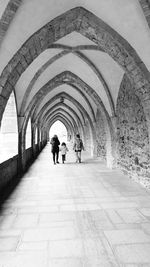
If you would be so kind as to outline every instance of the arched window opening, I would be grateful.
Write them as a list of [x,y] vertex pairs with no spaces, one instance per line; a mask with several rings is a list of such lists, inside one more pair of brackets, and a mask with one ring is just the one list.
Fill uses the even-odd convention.
[[7,103],[3,116],[0,131],[0,162],[2,162],[18,154],[18,130],[17,117],[16,104],[15,99],[14,92],[12,92]]
[[55,136],[55,133],[58,137],[61,143],[62,142],[67,142],[67,130],[65,126],[62,122],[58,120],[59,121],[57,121],[51,126],[49,134],[50,139],[50,141],[54,134]]
[[37,132],[37,128],[36,126],[35,135],[35,144],[39,143],[38,142],[38,136]]
[[31,119],[29,119],[26,131],[26,149],[31,147]]

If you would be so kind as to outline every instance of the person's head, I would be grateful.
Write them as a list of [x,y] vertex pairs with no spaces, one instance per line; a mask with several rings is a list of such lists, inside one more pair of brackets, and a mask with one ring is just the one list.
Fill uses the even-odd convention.
[[66,143],[64,142],[63,141],[61,145],[63,146],[66,146]]
[[78,134],[76,134],[76,138],[80,138],[80,135]]
[[52,136],[55,138],[58,138],[58,136],[56,135]]

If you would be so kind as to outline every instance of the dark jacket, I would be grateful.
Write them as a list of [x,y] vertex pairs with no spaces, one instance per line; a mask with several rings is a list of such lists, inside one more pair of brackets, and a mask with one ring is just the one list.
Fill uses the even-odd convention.
[[57,137],[53,137],[50,142],[50,143],[52,146],[51,147],[51,151],[52,153],[57,152],[59,152],[59,147],[60,143],[58,138]]

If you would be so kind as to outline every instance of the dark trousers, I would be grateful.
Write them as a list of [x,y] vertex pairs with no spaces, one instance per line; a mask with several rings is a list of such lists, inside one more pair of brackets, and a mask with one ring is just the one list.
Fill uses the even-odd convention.
[[56,152],[52,152],[53,156],[53,161],[54,163],[58,162],[59,155],[59,151],[54,151]]
[[62,155],[62,163],[63,161],[63,164],[66,159],[66,155],[64,155],[66,154]]

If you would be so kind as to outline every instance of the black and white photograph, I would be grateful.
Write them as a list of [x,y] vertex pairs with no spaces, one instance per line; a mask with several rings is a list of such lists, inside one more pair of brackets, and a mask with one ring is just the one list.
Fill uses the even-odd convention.
[[0,267],[150,267],[150,0],[0,0]]

